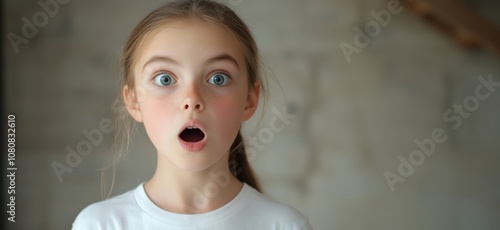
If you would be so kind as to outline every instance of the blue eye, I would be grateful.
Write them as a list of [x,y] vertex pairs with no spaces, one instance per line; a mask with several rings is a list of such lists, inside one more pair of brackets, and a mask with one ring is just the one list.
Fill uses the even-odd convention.
[[212,75],[208,81],[210,84],[219,85],[227,85],[230,81],[230,77],[225,74],[221,73],[217,73],[213,75]]
[[167,86],[172,84],[176,82],[174,78],[169,74],[165,73],[163,73],[156,75],[154,78],[154,83],[159,86]]

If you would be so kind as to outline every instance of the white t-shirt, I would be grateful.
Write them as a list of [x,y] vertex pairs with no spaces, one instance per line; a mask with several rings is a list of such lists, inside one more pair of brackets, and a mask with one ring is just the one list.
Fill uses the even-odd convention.
[[170,212],[162,209],[154,204],[147,195],[142,183],[135,189],[113,198],[92,204],[80,212],[72,226],[72,230],[90,229],[94,230],[109,229],[129,229],[133,230],[146,229],[150,230],[159,229],[169,229],[176,230],[187,229],[192,230],[199,229],[207,230],[211,229],[218,230],[252,229],[265,230],[269,229],[308,230],[312,228],[307,218],[296,210],[290,207],[267,198],[250,186],[244,183],[243,188],[235,198],[224,206],[208,213],[196,214],[182,214]]

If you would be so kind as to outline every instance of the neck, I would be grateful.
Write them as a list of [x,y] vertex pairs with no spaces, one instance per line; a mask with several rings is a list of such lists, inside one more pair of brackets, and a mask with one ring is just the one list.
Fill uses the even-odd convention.
[[237,178],[232,175],[229,169],[227,157],[223,157],[213,165],[204,170],[195,172],[182,169],[173,164],[161,154],[158,154],[156,171],[151,179],[145,183],[145,190],[150,199],[158,206],[163,209],[171,212],[188,214],[201,213],[212,211],[223,206],[229,202],[240,192],[243,185]]

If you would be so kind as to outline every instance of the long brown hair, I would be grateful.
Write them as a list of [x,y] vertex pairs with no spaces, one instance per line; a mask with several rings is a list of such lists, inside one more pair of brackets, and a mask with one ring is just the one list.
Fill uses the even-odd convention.
[[[141,21],[133,30],[125,45],[121,61],[121,66],[124,84],[128,87],[130,91],[135,90],[134,81],[133,67],[138,58],[140,48],[155,29],[166,22],[180,19],[193,18],[217,24],[225,28],[233,34],[237,40],[239,46],[242,50],[246,60],[249,89],[259,81],[263,94],[265,91],[261,79],[257,46],[250,31],[243,21],[236,15],[234,11],[227,6],[210,0],[182,0],[174,2],[167,3],[154,10]],[[229,163],[230,172],[241,181],[260,191],[260,187],[252,171],[247,158],[241,131],[240,130],[230,148]],[[115,140],[115,147],[119,146],[113,159],[113,176],[110,193],[114,185],[114,177],[116,164],[123,154],[128,148],[135,129],[135,122],[130,118],[125,109],[120,109],[117,121],[117,130],[118,134]],[[119,101],[123,104],[122,95],[119,95]]]

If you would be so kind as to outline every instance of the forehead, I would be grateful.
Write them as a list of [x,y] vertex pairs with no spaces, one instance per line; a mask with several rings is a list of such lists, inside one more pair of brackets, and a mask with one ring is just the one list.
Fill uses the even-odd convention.
[[215,56],[223,54],[228,54],[236,59],[238,66],[244,66],[244,56],[237,40],[233,34],[224,27],[217,24],[196,19],[180,19],[164,23],[160,26],[151,32],[149,36],[145,39],[138,57],[137,67],[139,67],[147,61],[150,57],[157,56],[167,56],[181,62],[189,62],[196,63],[203,62]]

